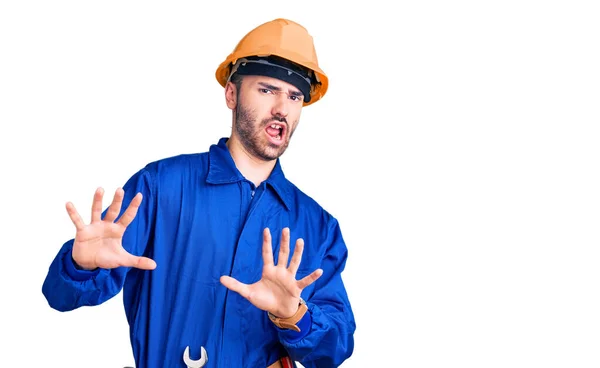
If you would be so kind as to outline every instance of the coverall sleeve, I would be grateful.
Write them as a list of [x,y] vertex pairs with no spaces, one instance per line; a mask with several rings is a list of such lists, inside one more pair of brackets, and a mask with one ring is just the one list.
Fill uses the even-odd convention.
[[354,316],[341,275],[346,263],[348,252],[337,220],[333,219],[329,221],[326,242],[326,251],[321,266],[323,274],[313,285],[312,291],[304,298],[309,310],[298,324],[302,332],[277,328],[280,340],[292,359],[299,362],[307,368],[314,368],[337,367],[350,357],[354,348],[354,333],[356,328]]
[[[50,306],[54,309],[62,312],[73,310],[82,306],[92,306],[101,304],[119,293],[123,286],[127,272],[131,268],[121,267],[113,269],[97,269],[93,271],[88,271],[77,269],[72,258],[72,250],[74,238],[64,243],[51,263],[42,287],[42,292]],[[122,243],[123,247],[130,253],[137,256],[145,255],[151,232],[155,209],[154,190],[153,192],[154,181],[150,171],[144,168],[132,176],[126,183],[123,188],[125,194],[119,217],[126,210],[134,196],[140,191],[143,196],[142,201],[135,217],[124,232]],[[102,213],[102,218],[106,215],[106,210]]]

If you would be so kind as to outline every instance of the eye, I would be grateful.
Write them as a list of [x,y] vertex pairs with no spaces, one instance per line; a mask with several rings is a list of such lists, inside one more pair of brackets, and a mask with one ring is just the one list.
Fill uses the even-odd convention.
[[302,101],[302,97],[300,96],[291,95],[290,97],[293,101],[297,102]]
[[265,94],[270,93],[271,93],[273,92],[269,89],[265,88],[260,88],[259,90],[260,92]]

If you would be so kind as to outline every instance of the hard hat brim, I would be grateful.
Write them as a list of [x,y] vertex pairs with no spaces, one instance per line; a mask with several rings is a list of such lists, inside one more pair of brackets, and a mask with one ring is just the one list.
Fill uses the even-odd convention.
[[300,57],[283,53],[271,53],[256,55],[248,55],[240,53],[232,53],[216,68],[215,76],[219,84],[224,88],[229,78],[231,67],[238,59],[253,56],[277,56],[304,67],[314,72],[318,83],[312,85],[310,96],[310,101],[303,103],[303,106],[308,106],[319,100],[324,96],[328,89],[329,79],[322,69],[310,62],[304,62]]

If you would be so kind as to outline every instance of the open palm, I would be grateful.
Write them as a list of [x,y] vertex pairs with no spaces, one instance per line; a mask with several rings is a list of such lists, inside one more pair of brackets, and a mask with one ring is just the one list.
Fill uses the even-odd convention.
[[95,193],[92,207],[91,220],[90,224],[86,225],[72,203],[68,202],[65,207],[77,231],[75,236],[72,253],[73,259],[79,267],[90,270],[97,268],[103,268],[110,269],[122,266],[146,269],[153,269],[157,266],[154,261],[145,257],[134,256],[126,251],[122,245],[123,235],[127,227],[134,219],[143,197],[139,192],[133,199],[118,221],[115,221],[120,212],[124,196],[124,192],[120,187],[116,192],[112,202],[107,211],[104,219],[101,218],[102,212],[102,200],[104,192],[102,188],[98,188]]
[[277,265],[274,264],[270,231],[267,227],[263,232],[263,245],[262,249],[263,265],[262,279],[252,284],[244,284],[229,276],[221,276],[221,283],[229,289],[238,293],[258,308],[282,318],[290,317],[297,311],[302,290],[317,280],[322,274],[322,270],[318,269],[300,280],[296,280],[296,274],[301,261],[304,244],[303,239],[297,239],[294,253],[288,265],[290,234],[289,228],[283,228]]

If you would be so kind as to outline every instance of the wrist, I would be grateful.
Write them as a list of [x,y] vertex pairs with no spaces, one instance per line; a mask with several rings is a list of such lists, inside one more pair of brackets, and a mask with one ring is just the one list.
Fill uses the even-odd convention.
[[73,256],[72,252],[71,251],[71,260],[75,269],[82,271],[94,271],[98,269],[98,267],[91,268],[87,268],[82,266],[78,263],[76,261]]
[[91,270],[81,269],[79,265],[78,266],[71,254],[66,254],[63,259],[63,263],[65,271],[73,280],[81,281],[85,281],[89,280],[95,276],[99,274],[100,270],[98,268]]
[[297,313],[299,308],[300,308],[301,303],[299,300],[295,307],[293,310],[285,308],[287,309],[284,311],[268,312],[270,316],[273,316],[274,318],[283,319],[287,319],[291,318]]
[[276,316],[272,313],[268,312],[269,319],[278,327],[284,329],[290,329],[299,332],[301,331],[297,325],[298,323],[306,313],[309,310],[304,300],[301,297],[300,299],[297,310],[292,316],[284,318]]

